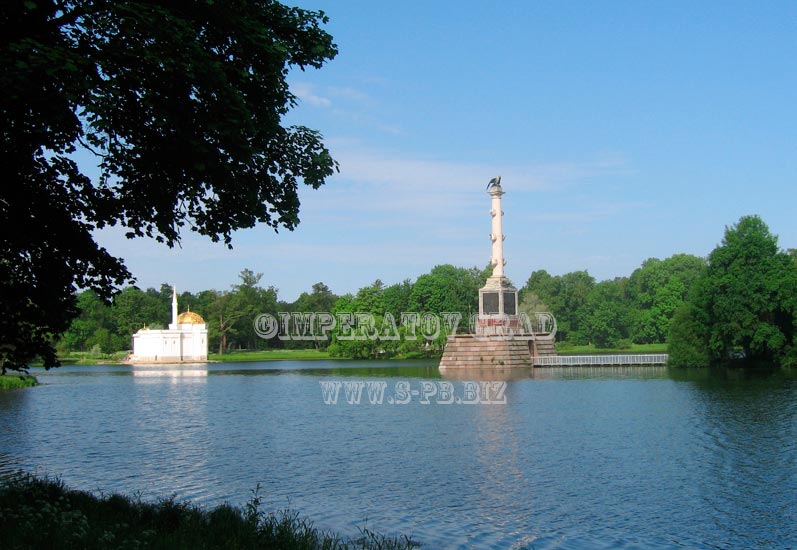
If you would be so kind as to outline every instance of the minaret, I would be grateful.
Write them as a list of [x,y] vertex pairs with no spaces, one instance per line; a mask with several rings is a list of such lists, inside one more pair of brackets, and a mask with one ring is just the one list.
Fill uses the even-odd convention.
[[172,322],[170,328],[177,329],[178,317],[178,308],[176,291],[176,287],[177,286],[173,285],[172,309]]
[[492,232],[490,236],[492,243],[492,250],[491,263],[494,267],[492,276],[497,278],[504,277],[504,266],[506,262],[503,257],[503,242],[505,238],[503,234],[502,226],[503,210],[502,212],[501,198],[504,193],[500,185],[500,177],[496,177],[491,183],[488,192],[492,198],[491,212],[492,220]]

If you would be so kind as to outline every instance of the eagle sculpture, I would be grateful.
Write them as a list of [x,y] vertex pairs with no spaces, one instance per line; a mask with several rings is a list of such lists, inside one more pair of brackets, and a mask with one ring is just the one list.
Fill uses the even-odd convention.
[[487,186],[487,190],[491,189],[493,187],[500,187],[501,177],[502,176],[498,176],[492,179],[491,179]]

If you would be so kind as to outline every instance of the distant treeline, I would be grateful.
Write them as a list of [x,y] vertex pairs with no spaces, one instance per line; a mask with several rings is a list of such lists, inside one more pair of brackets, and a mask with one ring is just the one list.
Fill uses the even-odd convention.
[[[666,259],[649,258],[629,276],[598,282],[585,270],[554,276],[543,270],[533,271],[519,291],[520,312],[530,313],[548,311],[555,315],[558,325],[557,341],[577,345],[591,344],[599,348],[621,348],[636,344],[667,343],[672,332],[676,339],[676,355],[681,363],[694,365],[720,361],[736,352],[753,357],[760,348],[766,357],[781,357],[769,348],[794,349],[797,274],[793,253],[779,252],[776,240],[758,217],[746,217],[726,232],[726,241],[706,259],[682,253]],[[401,338],[395,341],[373,340],[337,340],[338,331],[331,331],[329,340],[262,340],[255,331],[254,320],[260,313],[298,312],[371,313],[379,328],[389,313],[398,324],[403,312],[431,313],[460,312],[464,329],[469,318],[478,311],[478,294],[491,270],[440,265],[415,279],[386,286],[380,279],[354,293],[338,296],[321,281],[291,303],[280,301],[276,287],[261,285],[263,274],[244,269],[229,290],[207,290],[194,294],[185,291],[179,297],[181,312],[188,308],[202,315],[208,324],[211,351],[222,353],[229,349],[311,348],[326,349],[334,356],[368,358],[421,355],[430,356],[442,352],[446,336],[444,329],[436,340]],[[93,350],[107,353],[131,348],[131,335],[142,327],[165,328],[170,320],[171,287],[165,284],[159,289],[125,288],[109,307],[88,290],[78,296],[81,314],[59,343],[60,352]],[[717,300],[725,305],[723,325],[718,334],[711,331]],[[726,245],[744,250],[727,252]],[[680,319],[678,329],[672,325],[675,318]],[[734,318],[734,309],[745,319]],[[745,310],[748,306],[759,308],[753,312]],[[736,228],[744,229],[741,239]],[[405,327],[397,326],[402,337]],[[721,294],[709,299],[711,292]]]
[[[484,285],[491,270],[440,265],[415,279],[387,286],[378,280],[354,294],[336,295],[323,283],[319,282],[293,302],[280,301],[276,287],[260,285],[263,275],[247,269],[240,273],[239,282],[227,290],[207,290],[196,293],[184,292],[179,295],[180,310],[189,309],[202,315],[208,324],[211,351],[222,353],[228,349],[320,348],[345,357],[372,357],[420,354],[431,355],[441,352],[446,333],[430,343],[424,339],[391,341],[338,341],[334,330],[329,341],[263,340],[257,336],[252,322],[259,313],[300,312],[365,312],[373,315],[379,328],[388,313],[394,317],[400,334],[404,330],[399,321],[403,312],[434,313],[457,312],[462,315],[461,329],[467,327],[469,318],[478,311],[478,289]],[[649,259],[629,277],[597,282],[585,270],[554,276],[543,270],[533,272],[519,292],[520,310],[527,313],[550,310],[558,320],[558,338],[574,344],[593,344],[599,347],[615,347],[632,343],[657,343],[666,341],[673,313],[685,299],[693,283],[705,265],[705,260],[689,255],[677,255],[665,260]],[[79,293],[78,302],[81,313],[59,343],[59,352],[97,350],[108,353],[130,348],[132,334],[144,326],[164,329],[170,321],[172,288],[164,283],[159,289],[125,288],[109,307],[90,291]]]

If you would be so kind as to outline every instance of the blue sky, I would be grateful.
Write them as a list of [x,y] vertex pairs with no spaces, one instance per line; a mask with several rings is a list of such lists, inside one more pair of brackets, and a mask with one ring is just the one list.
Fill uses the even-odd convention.
[[379,278],[387,284],[415,278],[440,263],[484,267],[490,255],[487,183],[495,174],[503,177],[506,274],[520,286],[536,268],[559,274],[584,268],[599,280],[628,275],[646,259],[684,252],[705,256],[720,242],[725,227],[746,214],[760,214],[785,247],[797,247],[797,217],[793,210],[797,175],[797,1],[745,2],[408,1],[306,0],[299,6],[324,10],[331,19],[327,28],[340,48],[339,56],[319,71],[293,71],[289,80],[301,103],[285,121],[321,130],[342,170],[322,188],[302,190],[301,225],[293,232],[256,228],[235,233],[233,251],[186,232],[181,249],[173,251],[150,240],[126,240],[112,229],[98,238],[112,253],[124,257],[142,288],[172,281],[182,290],[227,289],[245,267],[264,274],[261,284],[278,287],[280,298],[290,301],[321,280],[338,293],[353,292]]

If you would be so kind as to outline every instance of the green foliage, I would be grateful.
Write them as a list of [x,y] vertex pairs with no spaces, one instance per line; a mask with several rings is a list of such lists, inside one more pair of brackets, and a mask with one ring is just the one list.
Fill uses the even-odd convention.
[[247,350],[229,351],[223,355],[210,353],[209,359],[214,360],[222,360],[225,362],[245,362],[281,360],[327,360],[331,358],[329,354],[326,350],[306,349],[271,349],[267,350]]
[[631,350],[634,346],[633,341],[627,338],[623,338],[616,341],[616,347],[624,351],[626,351]]
[[[59,342],[58,348],[62,355],[77,352],[91,351],[94,358],[106,358],[109,354],[121,350],[131,350],[131,336],[144,326],[151,328],[163,328],[171,322],[172,287],[164,283],[160,290],[150,289],[143,291],[134,287],[127,287],[114,298],[111,305],[107,305],[91,290],[82,291],[77,297],[78,315]],[[208,324],[209,346],[223,353],[231,346],[236,349],[255,349],[264,347],[267,343],[256,337],[253,328],[254,317],[260,313],[277,314],[277,291],[274,287],[262,288],[259,284],[262,275],[245,268],[239,276],[241,283],[224,292],[210,290],[192,294],[184,291],[179,298],[181,312],[189,309],[203,316]]]
[[543,269],[532,273],[527,282],[520,292],[521,303],[528,299],[529,294],[535,294],[541,302],[547,305],[556,318],[558,327],[557,338],[561,340],[572,339],[575,343],[586,344],[590,339],[579,330],[581,309],[586,303],[590,292],[595,285],[595,279],[585,271],[578,271],[559,276],[552,276]]
[[[317,189],[338,167],[316,132],[302,126],[283,126],[282,119],[297,102],[286,81],[290,68],[320,67],[338,53],[330,35],[320,28],[328,20],[323,13],[288,7],[274,1],[162,3],[131,0],[78,0],[67,2],[3,2],[0,11],[0,119],[0,165],[4,175],[0,198],[0,365],[4,368],[23,369],[34,355],[41,355],[47,368],[58,364],[51,341],[66,330],[78,311],[73,289],[91,289],[105,302],[133,278],[123,262],[95,243],[94,230],[119,223],[128,237],[147,236],[174,247],[184,227],[229,245],[233,231],[260,223],[292,230],[298,222],[300,182]],[[101,175],[93,182],[72,159],[77,147],[95,154]]]
[[370,313],[374,320],[374,327],[356,326],[352,333],[355,338],[349,339],[344,339],[343,328],[338,324],[332,334],[332,341],[329,346],[329,353],[334,357],[343,357],[355,359],[377,359],[381,357],[390,357],[396,354],[396,342],[369,337],[379,331],[385,326],[385,308],[383,298],[384,286],[381,280],[377,280],[369,286],[361,288],[355,297],[349,294],[340,297],[334,307],[334,314],[353,314],[355,320],[358,313]]
[[[64,351],[84,351],[93,350],[96,355],[109,353],[122,349],[129,349],[131,332],[120,332],[120,326],[125,327],[132,322],[124,313],[130,313],[126,305],[117,312],[103,301],[99,297],[93,290],[85,290],[77,296],[78,315],[62,338]],[[125,291],[123,300],[129,302],[134,300],[130,295],[142,292],[131,287]]]
[[531,318],[535,313],[542,312],[548,312],[550,311],[549,307],[545,304],[535,292],[530,291],[524,293],[518,307],[520,313],[524,313]]
[[707,332],[700,315],[691,303],[684,303],[677,309],[673,318],[670,331],[668,352],[669,356],[668,363],[673,366],[698,368],[709,366],[710,360],[705,336]]
[[436,314],[447,312],[457,312],[461,314],[463,319],[469,319],[473,314],[478,313],[478,291],[485,283],[489,273],[474,267],[469,269],[456,267],[449,264],[435,266],[428,274],[421,275],[416,281],[409,296],[408,305],[410,311],[421,313],[428,312]]
[[522,312],[550,310],[558,320],[557,339],[577,345],[597,344],[601,347],[616,347],[619,341],[629,339],[636,343],[664,343],[669,332],[670,322],[678,306],[686,300],[695,281],[706,265],[703,259],[685,254],[678,254],[664,260],[648,259],[628,278],[621,278],[596,284],[585,270],[554,277],[543,270],[533,272],[520,292]]
[[414,288],[414,284],[410,279],[405,279],[402,283],[398,283],[385,288],[383,294],[382,298],[385,310],[393,315],[395,319],[400,319],[401,313],[410,311],[410,301],[412,298],[412,293]]
[[[231,326],[239,346],[248,349],[257,349],[267,343],[259,338],[254,331],[254,320],[257,315],[262,313],[277,314],[277,290],[272,286],[265,288],[260,287],[259,283],[262,278],[262,273],[255,273],[248,269],[244,269],[239,275],[241,282],[233,287],[231,306],[235,313],[235,319]],[[219,353],[223,353],[221,347]]]
[[171,301],[171,288],[167,294],[150,289],[144,292],[134,287],[127,287],[114,297],[111,310],[117,334],[121,335],[125,340],[129,342],[130,336],[145,325],[153,329],[155,325],[166,326],[170,321],[170,312],[169,305]]
[[324,282],[319,282],[312,285],[312,289],[311,293],[302,293],[290,308],[294,311],[309,312],[331,312],[338,298],[329,288]]
[[625,279],[619,279],[612,281],[604,281],[595,285],[589,294],[585,303],[578,311],[579,317],[579,333],[598,348],[616,348],[622,339],[627,339],[629,322],[628,318],[627,303],[625,296]]
[[153,289],[144,292],[134,287],[128,287],[118,294],[109,306],[91,290],[82,291],[77,297],[78,315],[69,328],[63,335],[58,348],[64,354],[74,351],[85,351],[92,350],[97,357],[103,354],[108,354],[121,350],[129,350],[131,345],[131,335],[145,325],[153,329],[155,325],[168,323],[168,305],[171,299],[169,294],[168,303],[162,295]]
[[[278,310],[289,312],[311,313],[332,312],[339,297],[332,292],[327,285],[322,282],[313,284],[311,293],[303,292],[293,304],[281,304]],[[288,340],[273,344],[283,346],[290,349],[306,349],[313,348],[319,350],[328,348],[329,340]],[[312,326],[308,325],[306,331],[316,335],[322,332],[318,318],[314,317]],[[297,332],[293,318],[291,318],[290,327],[292,334]]]
[[614,348],[599,348],[593,344],[591,345],[574,345],[568,341],[557,342],[556,348],[559,353],[570,355],[596,355],[629,353],[634,354],[661,354],[668,353],[668,345],[663,343],[651,344],[634,344],[626,339],[621,339]]
[[99,497],[85,492],[70,490],[59,481],[39,480],[27,475],[6,481],[0,487],[0,547],[8,549],[23,548],[68,548],[95,549],[118,548],[251,549],[323,549],[336,550],[375,549],[394,550],[414,548],[419,545],[407,536],[386,537],[362,528],[360,536],[354,539],[343,538],[334,532],[320,530],[293,510],[269,513],[262,510],[258,487],[244,507],[240,508],[224,505],[208,510],[171,498],[149,503],[115,494]]
[[[554,277],[544,271],[534,271],[521,291],[520,312],[552,311],[559,322],[559,344],[590,351],[637,349],[643,344],[660,353],[668,339],[672,339],[671,363],[694,366],[720,361],[736,350],[743,350],[748,357],[797,365],[795,311],[797,303],[797,266],[792,256],[777,251],[776,241],[758,218],[743,218],[739,225],[728,231],[724,243],[706,260],[682,253],[663,260],[649,258],[630,277],[597,283],[585,270]],[[291,304],[279,302],[276,288],[259,286],[263,275],[245,269],[229,291],[206,290],[196,294],[182,293],[180,303],[203,315],[208,323],[211,346],[223,354],[229,350],[306,349],[328,350],[329,356],[350,358],[431,357],[441,353],[448,335],[443,326],[435,339],[429,342],[418,329],[415,339],[401,323],[403,312],[430,313],[458,312],[462,315],[459,330],[467,328],[469,315],[478,311],[478,291],[488,277],[489,271],[441,264],[417,279],[386,286],[380,279],[352,294],[337,297],[324,283],[317,283]],[[109,309],[95,293],[84,292],[77,296],[80,314],[59,344],[59,350],[95,350],[103,358],[115,346],[129,347],[130,332],[151,318],[167,322],[171,290],[166,284],[159,290],[125,289]],[[283,312],[371,313],[375,326],[362,328],[370,334],[400,336],[397,340],[371,338],[348,340],[339,338],[341,326],[331,333],[331,341],[289,341],[257,339],[251,327],[254,314]]]
[[673,364],[689,366],[683,357],[690,358],[706,349],[710,363],[721,364],[727,362],[738,349],[750,363],[772,362],[777,363],[790,362],[794,352],[797,310],[797,268],[791,256],[778,250],[777,238],[758,216],[744,216],[734,226],[726,229],[723,242],[709,254],[708,265],[695,284],[691,305],[682,315],[691,330],[673,326],[671,333],[671,343],[677,351]]
[[631,336],[636,343],[665,342],[669,333],[671,320],[679,306],[686,300],[693,285],[706,265],[705,260],[691,255],[678,254],[664,260],[653,258],[645,261],[629,278],[628,291],[632,317]]
[[37,379],[33,376],[25,374],[19,375],[0,375],[0,390],[9,389],[25,388],[35,386],[38,384]]
[[341,338],[341,326],[334,331],[328,350],[331,356],[361,359],[371,359],[395,357],[430,357],[442,354],[449,332],[441,320],[438,332],[436,325],[427,327],[419,322],[414,335],[402,321],[401,314],[405,312],[417,313],[420,321],[426,313],[439,319],[443,313],[459,313],[461,317],[460,327],[467,327],[471,315],[478,313],[478,291],[485,283],[490,272],[476,268],[461,268],[446,264],[434,267],[430,273],[419,276],[414,284],[408,280],[386,287],[380,279],[367,287],[361,288],[355,296],[349,295],[342,296],[334,306],[333,313],[370,313],[374,320],[374,329],[367,329],[369,334],[398,337],[397,339],[379,338],[349,339]]

